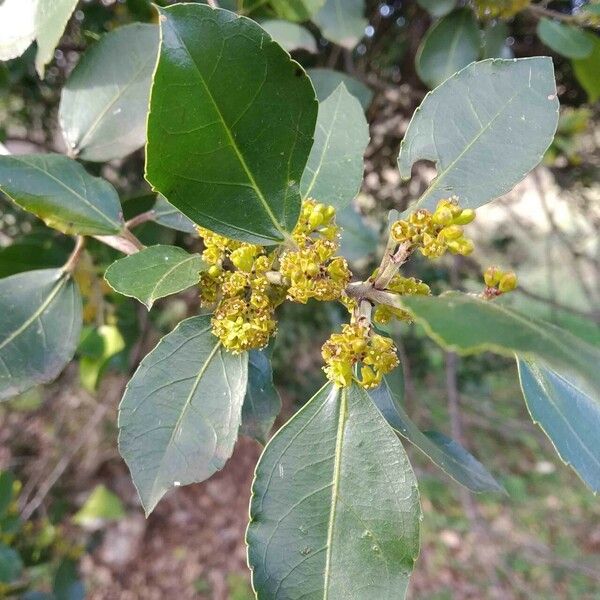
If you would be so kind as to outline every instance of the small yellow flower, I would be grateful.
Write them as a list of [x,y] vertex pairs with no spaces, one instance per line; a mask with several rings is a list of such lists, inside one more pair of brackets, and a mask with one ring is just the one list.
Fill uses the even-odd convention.
[[486,269],[483,276],[486,287],[483,293],[484,298],[489,299],[499,295],[513,291],[517,286],[518,282],[516,274],[512,271],[504,271],[497,267],[493,266]]
[[373,332],[370,327],[356,323],[343,325],[341,333],[333,333],[322,347],[322,355],[326,364],[324,370],[329,380],[339,387],[347,387],[354,381],[365,388],[374,388],[380,384],[383,376],[395,368],[399,363],[396,353],[396,349],[392,340]]

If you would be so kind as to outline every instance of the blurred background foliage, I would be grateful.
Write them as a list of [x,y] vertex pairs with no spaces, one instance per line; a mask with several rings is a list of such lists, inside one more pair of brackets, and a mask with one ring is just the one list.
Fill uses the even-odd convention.
[[[357,276],[368,275],[376,264],[390,208],[403,212],[436,173],[431,165],[420,164],[409,183],[401,183],[396,164],[398,147],[411,115],[429,89],[447,74],[480,57],[553,56],[561,105],[560,128],[541,165],[508,195],[478,210],[473,230],[478,250],[469,258],[411,262],[411,273],[429,282],[436,293],[452,288],[480,290],[482,266],[494,264],[517,271],[521,286],[507,301],[528,314],[550,320],[600,346],[600,37],[600,4],[577,1],[528,2],[521,0],[443,0],[337,1],[347,18],[340,22],[331,17],[336,0],[328,0],[311,21],[294,7],[311,3],[255,0],[222,0],[220,5],[257,19],[308,71],[322,100],[342,77],[366,109],[372,138],[366,154],[364,186],[353,206],[338,217],[344,227],[343,248]],[[44,598],[159,599],[176,592],[179,598],[251,599],[243,542],[249,484],[260,449],[254,441],[243,439],[227,468],[205,485],[191,487],[169,497],[146,522],[123,464],[116,452],[116,407],[128,374],[151,347],[182,318],[198,311],[198,300],[193,290],[158,302],[153,312],[108,290],[101,275],[119,253],[91,240],[76,275],[84,295],[86,324],[76,360],[55,383],[34,390],[0,407],[0,576],[0,597]],[[557,462],[545,437],[528,420],[512,362],[489,354],[457,360],[433,344],[418,327],[404,324],[392,330],[401,354],[408,414],[422,427],[445,431],[464,443],[504,484],[509,496],[473,496],[448,480],[412,448],[408,448],[418,472],[425,515],[421,559],[412,580],[411,597],[433,600],[477,598],[600,598],[600,505],[571,470]],[[82,54],[106,32],[135,21],[156,22],[156,15],[149,0],[86,0],[78,4],[42,81],[35,71],[35,46],[18,59],[0,64],[0,143],[14,153],[65,151],[56,120],[61,89]],[[284,402],[282,422],[323,383],[319,346],[345,315],[336,305],[311,304],[282,306],[274,353],[275,380]],[[0,197],[0,277],[32,269],[63,265],[73,243]],[[107,164],[85,163],[90,172],[103,175],[118,188],[127,219],[152,207],[155,200],[143,178],[143,150]],[[188,233],[145,223],[136,230],[143,243],[168,243],[196,249],[200,241]],[[555,32],[557,24],[572,30]]]

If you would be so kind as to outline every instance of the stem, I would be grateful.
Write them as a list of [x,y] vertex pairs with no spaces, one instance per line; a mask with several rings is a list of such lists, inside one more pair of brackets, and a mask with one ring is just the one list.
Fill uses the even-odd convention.
[[155,220],[156,216],[156,212],[153,210],[149,210],[138,215],[127,221],[126,220],[125,227],[129,230],[146,222]]
[[578,19],[576,15],[567,15],[544,7],[539,5],[532,4],[527,7],[528,11],[533,14],[536,18],[540,18],[545,17],[553,19],[571,23],[577,23],[579,19]]
[[76,267],[81,256],[83,250],[85,246],[85,238],[79,234],[76,238],[75,246],[72,252],[67,261],[63,267],[63,271],[69,273],[73,273]]
[[131,234],[136,241],[136,243],[123,235],[92,236],[97,240],[125,254],[130,255],[136,253],[143,248],[143,245]]
[[386,263],[373,284],[375,288],[382,290],[386,288],[402,266],[407,261],[411,254],[410,245],[407,243],[402,243],[394,254],[389,255],[388,259],[382,261],[382,265]]

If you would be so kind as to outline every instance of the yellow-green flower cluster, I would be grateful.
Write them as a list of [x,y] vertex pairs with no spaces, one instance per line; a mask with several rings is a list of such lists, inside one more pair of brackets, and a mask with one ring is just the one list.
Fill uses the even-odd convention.
[[475,212],[471,209],[462,209],[459,205],[456,197],[440,200],[433,214],[428,210],[420,209],[410,215],[407,220],[399,220],[392,225],[391,234],[394,240],[400,244],[408,244],[411,251],[418,248],[423,255],[429,258],[438,258],[448,251],[454,254],[469,255],[474,249],[473,242],[464,236],[462,226],[472,222],[475,217]]
[[484,18],[489,19],[498,18],[507,19],[511,18],[524,9],[531,3],[531,0],[474,0],[476,11],[479,18]]
[[346,260],[335,254],[338,248],[339,228],[335,224],[335,209],[309,199],[303,202],[300,218],[291,236],[299,248],[283,252],[280,259],[280,273],[289,284],[287,298],[296,302],[305,303],[311,298],[323,301],[332,301],[340,298],[351,276]]
[[[415,278],[407,278],[397,274],[392,279],[386,289],[401,295],[430,295],[431,291],[428,285],[420,280]],[[373,314],[373,319],[375,323],[383,325],[388,323],[394,317],[400,320],[409,321],[412,319],[408,311],[386,305],[378,305]]]
[[488,289],[494,290],[500,293],[507,293],[513,291],[517,286],[517,277],[515,273],[511,271],[504,271],[496,267],[489,267],[484,274],[484,281]]
[[276,327],[274,316],[274,309],[283,300],[281,290],[269,283],[266,273],[271,269],[274,258],[268,255],[263,247],[231,240],[202,228],[198,228],[204,240],[205,248],[202,257],[211,267],[201,274],[200,287],[201,302],[203,306],[218,304],[213,315],[212,322],[213,332],[228,350],[235,353],[266,346]]
[[354,381],[365,388],[375,388],[380,384],[383,376],[398,366],[399,362],[393,341],[389,338],[374,333],[370,327],[356,322],[342,326],[342,332],[332,334],[322,347],[322,356],[326,364],[324,370],[329,380],[339,387],[347,387]]

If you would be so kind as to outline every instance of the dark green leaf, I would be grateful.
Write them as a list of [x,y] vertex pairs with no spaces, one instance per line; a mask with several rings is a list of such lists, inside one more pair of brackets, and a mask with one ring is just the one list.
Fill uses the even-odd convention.
[[271,363],[268,353],[264,351],[253,350],[249,352],[248,371],[248,384],[242,410],[242,422],[240,433],[255,439],[264,445],[276,419],[281,410],[282,403],[278,392],[273,383],[273,379]]
[[405,180],[410,177],[413,164],[422,159],[434,161],[437,167],[437,176],[418,201],[418,207],[433,208],[439,199],[458,195],[462,206],[475,208],[507,192],[533,168],[538,164],[553,138],[558,121],[558,103],[552,61],[548,58],[538,57],[517,60],[490,59],[470,65],[446,81],[427,96],[414,114],[400,148],[399,165],[401,175]]
[[574,59],[582,59],[587,57],[592,53],[594,45],[592,39],[581,29],[575,26],[544,18],[539,20],[537,27],[537,34],[544,44],[556,52],[566,57]]
[[3,517],[11,504],[13,499],[13,488],[15,480],[13,474],[7,471],[0,471],[0,518]]
[[482,31],[482,48],[481,59],[494,58],[499,58],[508,59],[513,57],[512,51],[507,44],[507,39],[510,34],[508,26],[504,21],[496,21],[487,25]]
[[233,450],[241,420],[241,411],[247,383],[247,354],[235,355],[224,351],[211,330],[210,315],[187,319],[182,322],[145,357],[127,387],[119,409],[119,450],[128,465],[146,513],[150,513],[169,488],[202,481],[223,467]]
[[312,34],[306,28],[291,22],[283,20],[268,20],[260,23],[261,27],[278,43],[284,48],[289,51],[303,49],[315,54],[318,51],[316,41]]
[[373,92],[362,82],[344,73],[330,69],[324,68],[315,68],[307,70],[307,72],[314,86],[319,102],[324,102],[343,82],[349,93],[355,96],[359,101],[364,110],[368,108],[373,98]]
[[85,588],[82,581],[79,580],[77,563],[72,558],[64,558],[57,569],[54,579],[53,588],[54,596],[55,600],[85,600]]
[[452,75],[478,58],[480,51],[480,36],[476,21],[472,10],[465,8],[454,11],[433,24],[421,42],[415,60],[416,69],[419,76],[430,88],[434,88]]
[[356,386],[341,390],[328,384],[309,401],[269,442],[257,466],[251,505],[251,520],[247,531],[248,559],[253,572],[253,584],[258,597],[274,600],[304,597],[335,600],[354,598],[400,599],[404,597],[413,565],[418,553],[420,511],[416,481],[401,443],[371,402],[366,392]]
[[34,236],[30,234],[19,239],[12,244],[0,249],[0,278],[31,270],[58,267],[66,263],[69,255],[69,246],[72,246],[72,240],[63,236],[58,237],[45,228],[45,235]]
[[146,174],[150,183],[176,207],[195,222],[228,237],[261,244],[283,240],[296,223],[300,208],[299,182],[311,148],[317,110],[312,85],[301,67],[252,20],[236,17],[233,13],[197,4],[179,4],[161,11],[162,42],[152,90],[149,117]]
[[348,92],[345,86],[343,82],[325,101],[320,104],[314,143],[299,187],[303,198],[312,197],[323,203],[332,205],[338,210],[348,205],[358,193],[362,182],[364,167],[363,156],[369,141],[369,128],[360,104],[357,99]]
[[158,50],[158,26],[136,23],[119,28],[106,34],[84,54],[63,88],[59,112],[59,119],[67,145],[73,153],[86,160],[103,161],[124,157],[144,145],[146,133],[146,118],[152,75]]
[[457,0],[417,0],[417,2],[422,8],[426,10],[434,17],[442,17],[452,11],[456,7]]
[[313,16],[323,5],[326,0],[271,0],[271,4],[278,16],[289,21],[309,21]]
[[532,418],[543,430],[551,440],[562,460],[576,471],[584,482],[596,493],[600,492],[600,405],[597,394],[595,399],[575,384],[541,362],[518,360],[520,380],[524,397]]
[[547,323],[538,322],[494,302],[485,301],[474,296],[453,292],[437,297],[402,297],[402,303],[435,341],[447,349],[465,354],[489,351],[509,356],[516,354],[523,358],[543,360],[563,377],[575,377],[600,403],[600,351],[564,330]]
[[21,558],[17,551],[1,542],[0,543],[0,584],[9,584],[15,581],[20,577],[23,570],[23,563]]
[[326,0],[324,5],[318,13],[314,16],[313,20],[319,27],[324,37],[350,50],[352,50],[364,35],[364,30],[368,23],[364,16],[365,6],[364,0]]
[[0,280],[0,399],[4,399],[21,393],[38,384],[52,381],[72,358],[78,343],[82,319],[82,309],[79,291],[70,277],[59,269],[49,269],[22,273]]
[[118,233],[122,227],[121,209],[118,196],[112,185],[103,179],[90,176],[79,163],[62,155],[51,154],[47,155],[0,156],[0,190],[22,208],[31,212],[43,220],[47,225],[65,233],[75,233],[85,235],[108,235]]
[[150,309],[155,300],[181,291],[196,284],[200,278],[200,273],[205,266],[200,255],[187,253],[184,249],[174,246],[156,245],[144,249],[136,253],[118,260],[109,266],[105,274],[105,279],[114,290],[124,295],[136,298]]
[[593,41],[593,52],[586,58],[573,61],[573,68],[578,81],[587,93],[589,102],[593,103],[600,99],[600,37],[588,33],[589,39]]
[[196,233],[196,229],[194,223],[187,217],[172,205],[161,195],[159,195],[153,208],[155,215],[155,222],[166,227],[187,233]]
[[438,432],[422,432],[404,411],[397,391],[390,384],[387,377],[380,387],[370,392],[371,397],[389,424],[400,434],[411,442],[454,480],[475,492],[494,491],[505,491],[502,487],[479,461],[457,442]]

